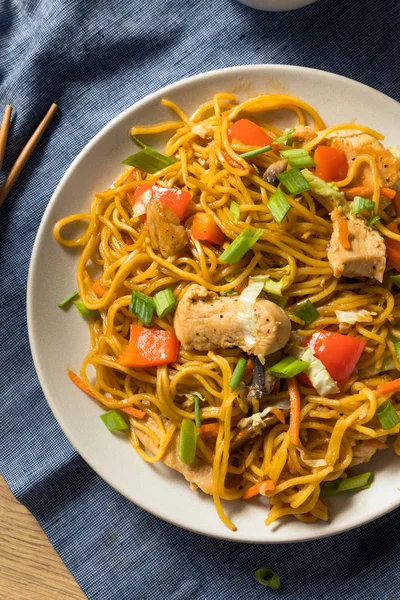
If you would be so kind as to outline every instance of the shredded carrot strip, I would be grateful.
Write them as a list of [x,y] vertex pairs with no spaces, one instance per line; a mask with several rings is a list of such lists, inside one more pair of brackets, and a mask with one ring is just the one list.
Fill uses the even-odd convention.
[[131,416],[133,416],[137,418],[138,419],[143,419],[146,415],[145,411],[138,409],[134,407],[127,407],[123,408],[120,408],[121,411]]
[[243,378],[245,378],[252,374],[253,370],[253,365],[251,359],[248,359],[243,375]]
[[379,449],[384,449],[388,448],[388,445],[380,440],[376,439],[368,439],[370,440],[365,440],[364,443],[372,447]]
[[349,234],[348,227],[348,223],[347,219],[343,219],[339,221],[339,240],[344,249],[351,249],[351,246],[348,235]]
[[97,399],[96,397],[77,374],[68,368],[67,369],[67,373],[72,382],[79,388],[84,392],[94,398]]
[[103,297],[106,291],[106,290],[102,285],[100,281],[100,278],[99,278],[95,280],[92,285],[92,288],[98,296]]
[[296,378],[292,377],[293,378],[288,378],[288,388],[290,400],[290,421],[289,430],[290,440],[293,445],[299,445],[300,414],[300,395],[298,386]]
[[[356,196],[368,197],[372,197],[374,190],[374,186],[357,186],[359,187],[347,188],[341,188],[341,191],[345,193],[347,199],[352,200]],[[385,187],[380,187],[380,195],[389,199],[393,199],[397,192],[393,189]]]
[[261,493],[261,487],[263,492],[269,491],[273,491],[275,489],[275,485],[272,480],[261,480],[249,488],[242,496],[242,500],[247,500],[252,498]]
[[198,428],[198,433],[203,437],[215,437],[218,435],[219,427],[219,423],[211,423],[209,424],[205,424]]
[[234,288],[237,293],[239,294],[243,293],[242,292],[245,288],[246,287],[242,284],[240,284]]
[[285,424],[285,416],[282,411],[278,408],[274,408],[270,410],[278,419],[282,424]]
[[376,389],[377,394],[381,395],[385,395],[394,393],[398,391],[400,391],[400,378],[398,378],[398,379],[378,385]]

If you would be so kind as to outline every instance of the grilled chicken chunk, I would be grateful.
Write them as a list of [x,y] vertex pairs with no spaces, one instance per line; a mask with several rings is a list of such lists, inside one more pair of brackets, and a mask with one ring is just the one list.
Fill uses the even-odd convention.
[[384,272],[386,264],[386,249],[384,241],[379,232],[368,227],[364,220],[351,217],[348,221],[349,241],[351,245],[351,249],[344,249],[339,238],[339,225],[341,221],[345,219],[340,208],[335,208],[331,214],[333,229],[328,251],[328,259],[334,275],[337,279],[342,276],[351,277],[367,277],[375,279],[382,282]]
[[164,258],[172,256],[186,247],[188,243],[188,236],[183,226],[181,227],[179,217],[173,211],[163,204],[157,198],[152,198],[147,206],[147,224],[150,236],[151,245],[154,250],[159,250]]
[[[377,448],[365,443],[366,442],[359,442],[353,449],[353,458],[349,466],[352,467],[356,466],[360,464],[368,462],[376,452]],[[386,443],[387,436],[385,435],[375,439]]]
[[253,318],[243,319],[240,314],[242,304],[239,297],[221,297],[202,286],[193,283],[189,288],[179,303],[175,314],[174,323],[175,332],[183,347],[187,350],[193,349],[203,351],[224,348],[239,347],[246,352],[256,355],[264,365],[265,356],[285,346],[289,338],[291,328],[290,321],[285,312],[277,305],[265,299],[257,299],[254,304],[252,314]]

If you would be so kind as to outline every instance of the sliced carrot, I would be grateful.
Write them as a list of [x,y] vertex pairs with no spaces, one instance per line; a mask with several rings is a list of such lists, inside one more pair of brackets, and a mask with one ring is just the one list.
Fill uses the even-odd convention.
[[285,424],[285,416],[283,412],[278,408],[272,408],[271,411],[278,419],[282,424]]
[[373,439],[365,440],[364,443],[372,447],[379,449],[384,449],[388,448],[388,445],[380,440],[371,438]]
[[[374,186],[356,186],[358,187],[346,188],[341,188],[340,191],[344,192],[348,200],[353,200],[355,196],[372,197],[374,190]],[[390,188],[384,187],[380,187],[380,195],[389,199],[393,199],[396,195],[396,191]]]
[[377,394],[382,395],[386,395],[394,393],[398,391],[400,391],[400,378],[398,378],[398,379],[378,385],[376,389]]
[[142,410],[138,409],[134,407],[126,407],[124,408],[120,408],[119,410],[131,416],[133,416],[139,419],[143,419],[146,415],[146,412]]
[[339,221],[339,240],[344,249],[351,249],[351,245],[349,240],[349,236],[348,223],[347,219],[343,219]]
[[299,445],[300,414],[300,395],[297,381],[295,377],[290,377],[292,378],[288,378],[288,387],[290,402],[290,421],[289,430],[290,440],[293,445]]
[[179,348],[179,340],[173,332],[160,329],[153,329],[132,324],[130,327],[130,338],[129,343],[116,362],[124,366],[132,368],[145,368],[168,364],[177,360]]
[[248,359],[243,375],[243,378],[245,378],[249,376],[253,373],[253,364],[251,360],[252,359]]
[[205,424],[198,428],[198,433],[203,437],[215,437],[218,435],[219,427],[219,423],[208,423],[210,424]]
[[264,493],[268,491],[272,491],[275,489],[275,485],[272,480],[261,480],[252,486],[247,490],[246,490],[242,496],[242,500],[247,500],[252,498],[259,494],[262,490]]
[[92,288],[98,296],[103,297],[106,291],[106,289],[101,285],[100,277],[94,281],[92,285]]
[[74,372],[71,369],[67,368],[67,373],[71,381],[80,389],[87,394],[93,398],[97,399],[96,397],[87,386],[79,376]]
[[243,169],[243,166],[230,156],[227,152],[223,151],[222,153],[223,157],[228,164],[234,168]]

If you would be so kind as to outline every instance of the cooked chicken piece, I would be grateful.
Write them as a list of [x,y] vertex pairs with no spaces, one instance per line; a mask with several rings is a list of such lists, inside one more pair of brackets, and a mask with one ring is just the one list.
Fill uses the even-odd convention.
[[[306,142],[311,140],[315,138],[318,134],[314,131],[312,127],[299,125],[294,128],[296,130],[291,134],[291,139],[302,142]],[[290,130],[288,129],[284,132],[286,133]]]
[[[353,467],[363,463],[369,462],[369,461],[376,452],[377,448],[370,445],[364,442],[362,442],[353,447],[353,458],[349,466]],[[387,436],[385,435],[375,439],[386,443]]]
[[264,365],[265,356],[285,346],[289,338],[291,327],[290,321],[283,309],[266,299],[257,299],[254,304],[252,312],[253,320],[242,316],[241,311],[243,307],[240,298],[235,296],[221,297],[202,286],[193,283],[187,291],[178,305],[174,320],[174,327],[176,335],[186,350],[194,349],[201,351],[212,350],[218,348],[229,348],[237,346],[246,352],[256,355]]
[[[331,141],[331,147],[340,149],[344,151],[349,163],[359,156],[363,155],[367,155],[376,159],[379,173],[380,185],[383,187],[389,187],[395,184],[400,177],[400,159],[394,157],[390,151],[383,146],[381,142],[372,136],[355,130],[339,130],[327,136]],[[354,186],[360,185],[365,186],[369,186],[373,185],[373,178],[370,166],[366,163],[361,166],[352,182]]]
[[163,204],[158,199],[152,198],[147,206],[147,224],[150,236],[151,245],[154,250],[159,250],[165,259],[184,249],[188,243],[188,236],[183,226],[180,225],[179,217],[170,209]]
[[[165,452],[162,461],[169,467],[183,474],[186,480],[192,484],[200,488],[204,493],[212,495],[213,491],[213,479],[212,466],[202,460],[197,456],[193,465],[184,464],[179,458],[178,450],[179,444],[179,429],[173,435]],[[136,434],[143,446],[154,455],[158,449],[156,445],[147,434],[136,428]],[[151,419],[141,421],[148,426],[157,433],[157,427],[154,421]],[[165,428],[167,431],[171,425],[167,419],[163,419]]]
[[367,226],[364,220],[356,218],[349,218],[348,223],[349,241],[351,245],[351,249],[344,249],[339,238],[339,232],[340,222],[345,219],[340,208],[335,208],[331,214],[333,226],[333,230],[327,254],[329,263],[336,278],[343,276],[350,277],[367,277],[375,279],[382,282],[386,264],[386,249],[384,241],[379,232]]

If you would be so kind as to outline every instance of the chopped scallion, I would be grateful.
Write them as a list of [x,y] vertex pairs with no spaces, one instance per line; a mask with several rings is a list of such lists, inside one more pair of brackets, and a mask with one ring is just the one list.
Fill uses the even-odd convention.
[[257,241],[265,231],[262,229],[258,229],[248,228],[241,232],[224,251],[219,258],[220,262],[230,264],[234,264],[238,262]]
[[133,291],[132,294],[129,306],[129,311],[141,321],[142,321],[144,325],[149,326],[152,320],[155,306],[153,299],[147,296],[139,291]]
[[264,567],[262,567],[255,571],[254,575],[257,581],[261,584],[274,590],[280,589],[280,578],[278,574],[274,570]]
[[267,203],[267,206],[275,221],[279,225],[281,224],[290,210],[291,206],[286,197],[280,188],[277,189],[272,195]]
[[111,432],[125,430],[129,428],[129,427],[125,420],[122,416],[120,412],[114,409],[103,414],[100,417],[106,426]]
[[62,300],[58,305],[61,308],[65,307],[68,304],[75,298],[80,295],[78,291],[76,291],[74,292]]
[[239,384],[240,384],[247,364],[247,360],[245,358],[241,357],[238,361],[231,377],[228,384],[231,389],[234,390],[238,388]]
[[369,221],[368,223],[371,228],[374,227],[375,223],[380,220],[380,217],[378,215],[374,215]]
[[291,194],[299,194],[310,189],[310,185],[303,175],[298,169],[293,168],[289,170],[277,175],[277,177],[280,181],[286,188]]
[[390,399],[388,399],[379,406],[375,413],[383,429],[387,430],[391,429],[397,425],[400,421],[400,419],[397,413],[392,404]]
[[[394,347],[397,358],[400,360],[400,341],[398,341],[394,343]],[[395,339],[397,339],[396,337]]]
[[304,326],[306,327],[315,321],[319,316],[319,312],[311,302],[308,300],[298,308],[298,309],[293,313],[304,321]]
[[281,296],[271,293],[268,292],[267,296],[270,301],[276,304],[282,308],[285,308],[289,299],[287,296]]
[[238,203],[234,201],[232,201],[230,205],[229,212],[231,217],[234,222],[234,223],[238,223],[238,222],[240,218],[240,207]]
[[133,142],[137,144],[137,145],[143,149],[147,147],[147,145],[132,134],[130,135]]
[[322,493],[326,496],[334,496],[343,493],[343,492],[358,491],[369,488],[373,481],[374,477],[373,473],[369,472],[364,473],[343,479],[339,479],[332,481],[325,482],[322,487]]
[[287,145],[291,145],[292,142],[291,137],[295,130],[296,129],[292,128],[287,133],[280,136],[279,136],[273,140],[274,144],[279,144],[284,143]]
[[156,311],[159,318],[162,318],[168,314],[173,311],[176,305],[176,301],[172,291],[169,287],[155,294],[152,299],[153,299]]
[[195,419],[195,423],[196,427],[200,427],[201,425],[200,406],[200,399],[198,395],[194,395],[194,405]]
[[268,146],[261,147],[257,149],[247,152],[240,154],[240,157],[244,158],[246,160],[272,150],[272,146],[270,145],[266,145]]
[[304,149],[290,149],[281,151],[281,155],[285,158],[287,158],[290,166],[298,169],[307,168],[315,166],[314,161],[309,152]]
[[73,302],[73,303],[79,311],[84,318],[99,318],[100,314],[98,310],[91,310],[86,308],[82,301],[83,300],[77,300]]
[[139,169],[147,173],[153,174],[177,162],[175,158],[164,155],[147,146],[140,151],[126,158],[122,163]]
[[390,277],[394,284],[399,288],[400,288],[400,274],[396,274],[398,275],[391,275]]
[[300,373],[304,371],[310,366],[308,362],[295,358],[291,356],[286,356],[286,357],[268,369],[268,373],[274,377],[285,378],[293,377]]
[[369,211],[373,210],[375,206],[374,202],[370,199],[359,196],[355,196],[352,206],[351,214],[353,215],[358,213],[362,211]]
[[259,169],[255,163],[252,163],[252,166],[257,174],[261,174],[260,173]]
[[195,423],[189,419],[183,419],[181,425],[180,433],[179,438],[179,446],[178,450],[179,458],[183,463],[188,464],[193,464],[196,454],[196,449],[198,433]]

